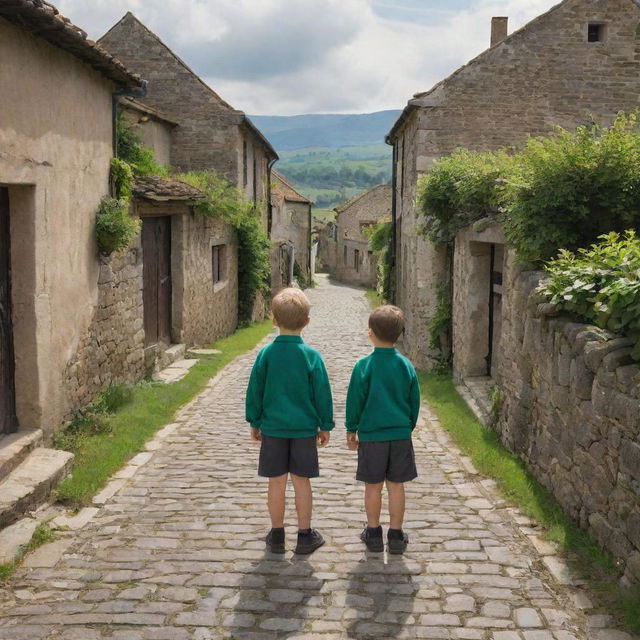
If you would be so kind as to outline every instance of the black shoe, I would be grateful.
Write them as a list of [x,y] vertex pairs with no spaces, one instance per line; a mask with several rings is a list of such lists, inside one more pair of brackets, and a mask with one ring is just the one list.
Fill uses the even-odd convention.
[[310,554],[325,543],[325,541],[321,534],[316,529],[310,529],[304,532],[298,531],[297,544],[295,551],[296,554],[305,555]]
[[268,550],[273,553],[285,553],[285,533],[284,528],[280,528],[276,529],[272,528],[267,535],[265,540]]
[[401,530],[396,530],[390,529],[387,536],[388,548],[388,552],[391,554],[403,554],[407,547],[409,540],[408,535]]
[[370,527],[366,526],[359,537],[366,545],[368,550],[372,552],[383,552],[384,548],[383,541],[382,527]]

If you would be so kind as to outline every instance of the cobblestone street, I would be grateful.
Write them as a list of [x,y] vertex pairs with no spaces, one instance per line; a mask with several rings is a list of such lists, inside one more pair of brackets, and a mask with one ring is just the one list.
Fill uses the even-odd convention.
[[329,447],[321,451],[321,478],[315,481],[315,525],[327,539],[327,544],[307,559],[293,556],[295,514],[288,510],[287,552],[283,558],[266,554],[262,539],[268,529],[264,481],[256,475],[258,448],[250,442],[244,415],[244,392],[255,350],[232,363],[148,446],[148,451],[121,472],[110,488],[115,491],[86,526],[77,532],[57,563],[33,563],[18,570],[0,605],[0,639],[115,640],[311,639],[366,638],[421,638],[475,640],[574,640],[605,633],[587,630],[583,594],[557,583],[543,561],[547,549],[527,520],[502,503],[492,483],[477,476],[469,462],[457,453],[440,427],[425,415],[414,436],[420,478],[408,486],[406,527],[411,541],[406,556],[367,555],[358,537],[364,522],[361,487],[354,482],[355,454],[346,450],[343,421],[346,390],[351,368],[370,348],[366,335],[367,302],[361,290],[331,284],[320,275],[320,285],[308,292],[313,304],[311,323],[304,333],[305,340],[324,354],[333,385],[337,424]]

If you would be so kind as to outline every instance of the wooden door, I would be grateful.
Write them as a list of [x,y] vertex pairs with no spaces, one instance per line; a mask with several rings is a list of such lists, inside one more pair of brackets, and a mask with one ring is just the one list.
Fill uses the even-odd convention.
[[161,342],[167,344],[171,344],[171,299],[172,295],[171,276],[171,217],[143,217],[142,237],[143,257],[143,298],[145,341],[148,346]]
[[8,189],[0,187],[0,436],[17,430],[17,423],[15,405],[15,369],[11,304],[11,265],[10,242],[9,207],[9,196]]

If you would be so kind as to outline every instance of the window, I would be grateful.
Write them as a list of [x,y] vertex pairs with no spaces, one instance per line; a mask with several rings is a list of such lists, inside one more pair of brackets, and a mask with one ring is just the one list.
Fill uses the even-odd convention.
[[347,248],[348,247],[344,246],[343,251],[343,262],[346,266],[347,262]]
[[225,273],[224,274],[225,268],[224,260],[225,254],[225,245],[214,245],[212,248],[212,277],[214,285],[220,282],[224,279]]
[[248,159],[247,144],[246,139],[243,143],[243,184],[246,188],[248,181]]
[[592,43],[599,42],[603,42],[605,38],[605,29],[606,25],[601,23],[589,23],[588,28],[588,42]]
[[360,251],[356,249],[355,251],[354,249],[354,269],[358,272],[359,272],[360,264]]

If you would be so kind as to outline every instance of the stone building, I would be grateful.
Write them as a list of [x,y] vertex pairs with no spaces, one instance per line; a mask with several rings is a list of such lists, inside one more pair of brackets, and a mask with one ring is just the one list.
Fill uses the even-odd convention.
[[[10,0],[0,3],[0,150],[0,410],[0,528],[18,517],[20,512],[43,500],[54,483],[67,472],[72,455],[40,446],[68,417],[109,380],[134,381],[144,373],[144,352],[132,346],[139,340],[143,327],[136,298],[139,290],[129,256],[121,256],[120,282],[106,282],[95,240],[95,218],[101,198],[109,192],[110,161],[113,155],[113,97],[116,92],[142,92],[145,82],[102,48],[87,40],[84,32],[61,16],[53,6],[41,0]],[[129,326],[133,338],[120,341],[108,331],[117,332],[120,325]],[[97,340],[103,345],[101,350],[93,351]]]
[[371,287],[377,286],[377,259],[369,249],[366,229],[380,221],[391,220],[392,190],[391,185],[379,185],[333,208],[336,213],[335,223],[330,223],[320,235],[318,253],[320,261],[333,277],[342,282]]
[[395,245],[395,301],[404,308],[407,316],[406,351],[420,367],[428,367],[435,355],[428,347],[427,325],[437,302],[436,285],[450,277],[452,270],[450,255],[445,248],[432,245],[419,233],[421,218],[415,207],[417,177],[428,172],[434,160],[462,147],[473,150],[490,150],[522,144],[529,135],[549,134],[557,124],[568,128],[593,121],[609,125],[619,111],[637,109],[640,90],[637,61],[640,51],[637,29],[640,19],[640,6],[633,0],[565,0],[508,37],[506,18],[494,18],[491,47],[430,90],[411,99],[387,137],[387,142],[393,146]]
[[273,243],[279,247],[288,257],[280,260],[281,270],[274,264],[272,287],[275,293],[279,287],[292,281],[296,263],[303,279],[307,283],[311,278],[311,201],[293,188],[282,175],[273,170],[272,174],[273,182],[271,198],[272,212],[271,238]]
[[150,107],[169,114],[179,114],[180,125],[172,130],[170,164],[176,171],[213,170],[225,176],[245,194],[248,200],[262,203],[264,230],[270,228],[270,169],[278,157],[272,146],[244,113],[230,106],[153,33],[129,12],[99,40],[100,44],[149,81],[148,91],[144,101]]

